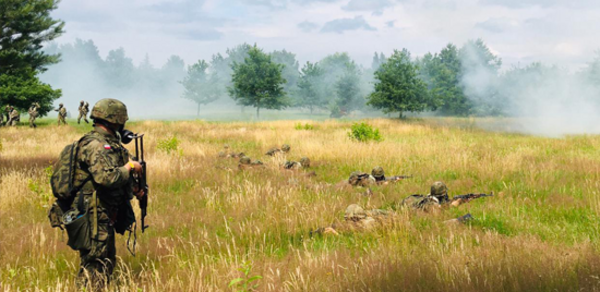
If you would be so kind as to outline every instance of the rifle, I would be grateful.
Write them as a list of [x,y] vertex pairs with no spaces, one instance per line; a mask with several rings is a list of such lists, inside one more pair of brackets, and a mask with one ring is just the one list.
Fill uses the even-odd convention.
[[412,174],[411,176],[407,175],[401,175],[399,176],[393,176],[389,178],[386,179],[386,181],[399,181],[399,180],[412,178]]
[[490,197],[494,195],[492,191],[490,194],[480,193],[473,193],[462,195],[458,195],[453,197],[451,201],[454,201],[459,199],[463,199],[467,201],[483,197]]
[[140,175],[136,176],[135,180],[140,190],[144,190],[144,196],[139,199],[139,206],[141,210],[141,226],[142,234],[149,226],[145,224],[145,218],[147,214],[148,197],[148,193],[147,176],[147,170],[146,163],[144,159],[144,147],[143,140],[144,134],[134,134],[129,137],[135,140],[135,157],[133,157],[133,161],[138,161],[142,167],[142,172]]

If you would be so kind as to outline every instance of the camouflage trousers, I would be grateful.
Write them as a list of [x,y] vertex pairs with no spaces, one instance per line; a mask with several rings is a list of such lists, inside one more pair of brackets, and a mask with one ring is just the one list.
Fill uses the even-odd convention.
[[29,120],[29,125],[31,128],[35,128],[38,126],[35,123],[36,117],[30,117]]
[[59,114],[58,117],[58,124],[60,127],[61,123],[63,123],[61,124],[67,125],[67,124],[64,117]]
[[81,112],[80,111],[77,121],[77,123],[80,124],[80,120],[83,118],[86,123],[90,123],[89,122],[87,118],[87,113]]
[[[98,209],[97,218],[94,214],[94,202],[91,202],[91,196],[88,197],[87,209],[90,215],[92,230],[92,234],[88,235],[92,237],[92,248],[89,250],[80,250],[80,262],[79,281],[81,285],[91,287],[92,291],[105,288],[108,285],[116,263],[115,232],[110,219],[110,212],[98,202]],[[97,236],[95,233],[95,224],[97,224]]]

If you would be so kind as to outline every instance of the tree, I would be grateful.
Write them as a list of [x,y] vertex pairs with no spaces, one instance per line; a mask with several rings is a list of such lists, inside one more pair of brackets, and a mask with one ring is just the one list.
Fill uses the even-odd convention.
[[472,113],[480,115],[496,115],[501,113],[503,105],[503,101],[499,97],[497,88],[498,76],[498,72],[502,63],[501,59],[494,55],[491,51],[481,39],[477,39],[476,41],[470,40],[459,50],[458,55],[461,66],[461,73],[459,77],[464,94],[473,104]]
[[332,109],[332,116],[337,117],[345,115],[364,104],[364,101],[361,95],[359,86],[360,78],[357,71],[352,66],[348,66],[343,76],[341,76],[335,84],[336,96],[337,96],[335,104]]
[[314,110],[320,108],[326,108],[328,103],[325,96],[324,87],[321,81],[323,70],[319,67],[318,63],[313,63],[307,62],[301,70],[301,74],[297,84],[298,92],[296,102],[296,106],[308,108],[312,116]]
[[399,117],[403,118],[403,112],[409,111],[414,112],[422,111],[431,106],[426,85],[418,76],[418,67],[412,63],[409,56],[406,51],[395,51],[380,68],[375,73],[375,91],[368,96],[368,104],[378,109],[382,109],[384,113],[399,112]]
[[246,57],[243,63],[234,62],[232,66],[233,71],[232,78],[232,86],[228,88],[230,96],[240,104],[244,106],[252,106],[256,108],[257,118],[259,118],[260,108],[273,109],[283,109],[289,105],[283,86],[286,81],[282,76],[283,65],[274,63],[269,55],[265,53],[255,45],[248,52],[248,57]]
[[417,61],[420,71],[420,77],[428,86],[434,106],[442,115],[469,115],[472,104],[464,94],[460,78],[462,75],[462,65],[459,58],[457,48],[453,44],[449,44],[438,54],[433,55],[429,53]]
[[187,77],[186,75],[181,83],[184,87],[184,92],[182,97],[196,102],[198,106],[197,111],[197,115],[199,115],[201,106],[217,100],[221,94],[219,85],[216,81],[217,75],[208,73],[209,64],[202,59],[188,68]]
[[42,50],[44,43],[51,41],[63,33],[64,23],[51,17],[50,13],[57,8],[58,0],[0,0],[0,104],[11,104],[22,110],[27,109],[32,102],[38,102],[42,107],[39,114],[44,115],[50,108],[51,102],[61,96],[61,90],[53,90],[50,86],[39,81],[37,75],[46,70],[47,66],[59,62],[59,55],[46,53]]
[[283,78],[287,81],[284,86],[287,96],[291,97],[295,96],[294,91],[296,89],[299,77],[299,64],[296,59],[296,55],[292,53],[285,50],[280,51],[274,51],[271,53],[271,57],[274,63],[280,64],[284,65],[282,73]]
[[135,79],[134,76],[134,67],[133,62],[131,58],[126,57],[125,51],[121,46],[121,48],[114,50],[109,51],[108,55],[105,61],[105,65],[104,72],[106,80],[109,84],[117,88],[123,89],[127,89],[131,88],[134,84]]

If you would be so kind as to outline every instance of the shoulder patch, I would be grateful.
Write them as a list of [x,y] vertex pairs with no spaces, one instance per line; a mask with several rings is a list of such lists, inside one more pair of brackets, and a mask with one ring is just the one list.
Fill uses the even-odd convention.
[[112,149],[110,145],[108,144],[106,144],[102,147],[105,147],[103,148],[109,150]]

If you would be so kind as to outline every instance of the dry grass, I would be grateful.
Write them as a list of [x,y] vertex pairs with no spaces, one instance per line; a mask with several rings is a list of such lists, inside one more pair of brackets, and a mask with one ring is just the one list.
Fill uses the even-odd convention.
[[[124,237],[118,237],[117,247],[120,260],[112,289],[123,291],[229,291],[228,282],[243,275],[238,269],[246,263],[252,265],[251,275],[261,275],[258,291],[600,291],[599,211],[600,136],[579,136],[556,139],[486,132],[461,125],[472,124],[472,120],[432,120],[403,122],[381,119],[367,121],[380,130],[385,140],[380,143],[359,143],[350,141],[346,135],[351,123],[301,121],[315,126],[315,130],[294,130],[297,121],[249,123],[164,122],[147,121],[131,124],[132,130],[146,133],[151,193],[148,222],[151,226],[138,240],[138,254],[134,258],[126,252]],[[32,130],[25,127],[14,129],[0,128],[0,231],[0,291],[74,291],[78,259],[76,253],[68,248],[60,231],[51,229],[46,218],[46,209],[51,199],[46,168],[65,146],[86,131],[85,127],[58,127],[51,125]],[[498,196],[477,201],[437,215],[400,212],[391,223],[371,231],[343,233],[339,236],[309,236],[309,231],[342,220],[344,208],[353,203],[379,208],[391,207],[408,194],[425,193],[434,180],[445,180],[453,194],[494,191]],[[339,184],[353,170],[367,171],[380,164],[388,174],[412,174],[414,178],[394,185],[375,187],[372,198],[360,196],[361,191]],[[216,158],[224,144],[264,162],[266,167],[240,171],[235,160]],[[296,160],[303,156],[311,157],[317,177],[305,177],[303,172],[282,171],[277,164],[287,158]],[[173,136],[180,141],[179,150],[170,154],[156,149],[157,141]],[[442,221],[468,212],[476,218],[470,225],[446,226]],[[262,156],[266,149],[289,143],[293,150],[285,157]]]

